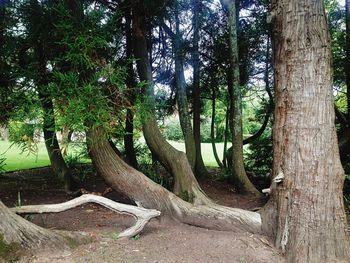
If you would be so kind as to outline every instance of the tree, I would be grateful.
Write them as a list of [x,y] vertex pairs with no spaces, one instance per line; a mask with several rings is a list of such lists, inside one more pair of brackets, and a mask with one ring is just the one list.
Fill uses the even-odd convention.
[[232,0],[228,3],[229,19],[229,46],[230,66],[228,87],[231,101],[230,114],[230,124],[232,136],[232,159],[231,176],[230,178],[232,182],[236,184],[239,191],[253,193],[251,194],[260,195],[259,191],[254,186],[250,181],[245,172],[243,156],[243,139],[242,116],[242,97],[241,93],[240,80],[237,37],[237,22],[236,1]]
[[274,139],[273,183],[271,200],[263,213],[263,228],[275,237],[276,246],[285,253],[288,262],[321,262],[349,256],[349,242],[342,193],[344,174],[340,161],[334,119],[334,106],[332,96],[332,74],[330,41],[324,9],[323,1],[300,1],[274,0],[272,4],[271,12],[273,27],[276,104],[273,140]]
[[193,50],[192,54],[193,66],[193,129],[195,144],[196,153],[195,156],[195,173],[197,177],[206,177],[208,173],[204,164],[201,151],[200,123],[201,103],[200,98],[201,94],[200,81],[200,58],[199,56],[200,24],[201,0],[192,0],[193,14]]

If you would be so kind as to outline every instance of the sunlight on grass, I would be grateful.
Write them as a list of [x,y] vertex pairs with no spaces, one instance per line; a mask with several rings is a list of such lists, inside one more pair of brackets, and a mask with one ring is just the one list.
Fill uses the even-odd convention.
[[[6,158],[4,167],[5,171],[11,171],[27,169],[42,167],[50,165],[50,162],[46,150],[45,146],[43,142],[38,143],[38,152],[36,155],[24,153],[21,152],[17,145],[13,145],[9,142],[0,141],[0,154],[4,153],[3,157]],[[202,143],[202,154],[205,165],[211,167],[216,167],[218,166],[215,160],[212,149],[212,145],[209,143]],[[185,146],[183,142],[169,141],[169,143],[177,149],[185,152]],[[222,159],[224,143],[217,143],[216,146],[218,154],[220,159]],[[83,160],[84,163],[90,160]]]

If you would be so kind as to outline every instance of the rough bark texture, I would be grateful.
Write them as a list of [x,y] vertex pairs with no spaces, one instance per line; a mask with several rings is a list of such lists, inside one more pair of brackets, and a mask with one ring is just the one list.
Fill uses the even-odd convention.
[[157,184],[140,172],[123,162],[113,150],[101,132],[96,130],[91,130],[88,135],[90,154],[94,164],[99,174],[117,191],[124,194],[141,206],[150,209],[156,209],[161,211],[162,215],[178,220],[184,223],[207,228],[240,232],[248,231],[254,233],[260,233],[261,229],[261,219],[258,213],[216,205],[209,199],[206,200],[207,205],[194,205],[181,199],[161,186]]
[[239,76],[239,63],[238,56],[237,33],[236,5],[234,0],[231,0],[229,4],[229,33],[230,67],[229,88],[230,89],[231,109],[230,113],[232,138],[232,164],[230,181],[236,185],[239,191],[251,193],[255,195],[260,195],[259,191],[254,186],[250,181],[245,172],[243,157],[243,140],[242,117],[242,105],[241,90]]
[[142,118],[143,124],[143,133],[147,144],[152,152],[161,163],[174,177],[174,193],[183,198],[196,203],[206,203],[208,199],[201,189],[196,179],[195,178],[185,153],[178,151],[167,142],[160,132],[155,118],[154,109],[154,92],[153,81],[150,62],[147,47],[146,27],[145,16],[142,9],[142,5],[141,1],[134,0],[133,2],[133,33],[135,41],[134,51],[134,55],[137,60],[137,68],[140,80],[147,82],[144,86],[144,99],[143,104],[144,106],[142,114],[145,114]]
[[302,1],[274,0],[272,4],[274,46],[276,101],[274,131],[274,161],[273,177],[285,177],[282,183],[272,185],[272,194],[269,206],[276,214],[263,213],[263,220],[264,228],[274,234],[276,238],[276,246],[282,250],[286,255],[288,262],[320,262],[333,260],[349,256],[349,244],[342,192],[344,174],[340,161],[334,119],[334,105],[332,91],[332,79],[330,41],[324,10],[323,1]]
[[200,69],[199,46],[199,40],[200,28],[199,21],[201,0],[192,0],[193,12],[193,51],[192,55],[193,65],[193,130],[196,150],[195,173],[197,177],[207,177],[208,173],[203,161],[201,150],[200,122],[201,103],[200,98],[201,93],[200,86]]
[[12,212],[0,201],[0,234],[6,244],[14,243],[25,249],[32,249],[41,248],[47,246],[61,249],[64,248],[68,248],[67,244],[67,240],[62,236],[49,230],[40,227],[33,224]]

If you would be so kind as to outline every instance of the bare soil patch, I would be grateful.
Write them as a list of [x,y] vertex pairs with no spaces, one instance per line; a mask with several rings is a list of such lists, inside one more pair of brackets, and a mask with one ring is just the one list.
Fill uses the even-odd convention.
[[[273,247],[270,241],[264,236],[247,233],[239,234],[230,232],[210,230],[187,225],[164,219],[154,219],[146,226],[140,236],[130,239],[117,239],[117,233],[133,224],[133,218],[128,216],[118,214],[96,204],[87,204],[58,214],[27,215],[26,218],[39,225],[51,229],[57,229],[73,231],[84,231],[94,239],[92,243],[79,246],[71,251],[61,251],[43,250],[30,252],[21,258],[19,262],[170,262],[254,262],[258,263],[269,262],[284,262],[284,260]],[[22,205],[64,202],[70,198],[64,192],[57,188],[57,182],[51,176],[49,167],[41,171],[39,169],[31,171],[29,175],[15,174],[0,177],[0,198],[7,205],[11,207],[18,203],[19,191]],[[252,209],[263,206],[266,200],[237,194],[231,186],[223,182],[208,179],[200,182],[207,195],[219,204],[246,209]],[[86,182],[85,186],[89,191],[102,192],[107,186],[102,179],[93,174]],[[105,196],[121,203],[131,203],[129,200],[112,191]]]

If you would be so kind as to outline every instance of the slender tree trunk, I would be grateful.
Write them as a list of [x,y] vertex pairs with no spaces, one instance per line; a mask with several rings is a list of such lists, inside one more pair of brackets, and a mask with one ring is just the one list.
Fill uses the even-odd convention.
[[345,5],[346,11],[345,15],[346,25],[346,51],[345,70],[346,81],[347,91],[347,95],[348,113],[348,117],[347,117],[349,124],[350,122],[350,0],[345,0]]
[[39,99],[40,99],[43,111],[43,129],[45,144],[49,157],[52,168],[54,172],[62,182],[67,193],[70,193],[72,189],[72,184],[73,182],[71,172],[64,159],[62,155],[60,147],[57,139],[55,125],[54,109],[51,97],[46,90],[47,88],[48,82],[46,70],[46,61],[44,51],[42,44],[38,42],[34,49],[35,55],[38,62],[38,68],[39,78],[37,82]]
[[215,159],[218,165],[222,168],[223,166],[222,162],[221,162],[219,157],[217,151],[215,143],[215,122],[216,104],[216,93],[215,86],[212,86],[212,109],[211,128],[211,140],[213,152]]
[[227,106],[225,120],[225,125],[224,138],[224,142],[223,159],[223,165],[226,169],[228,167],[227,160],[227,145],[229,134],[229,126],[230,106]]
[[276,214],[268,214],[268,209],[264,211],[263,216],[264,228],[275,234],[277,247],[281,249],[286,255],[288,262],[330,262],[350,255],[348,235],[342,193],[344,174],[340,161],[334,118],[334,106],[332,90],[332,75],[330,41],[324,9],[323,1],[319,0],[296,1],[280,0],[273,0],[272,5],[274,42],[275,78],[276,100],[274,130],[274,153],[273,178],[282,178],[283,182],[272,185],[272,194],[269,206]]
[[232,82],[229,86],[231,89],[230,93],[231,103],[231,123],[230,123],[232,135],[232,164],[230,181],[236,185],[238,190],[242,192],[251,193],[258,196],[261,194],[259,192],[250,181],[245,172],[243,157],[243,139],[242,116],[242,105],[241,88],[239,84],[239,63],[238,56],[237,33],[237,27],[236,8],[235,1],[231,0],[229,4],[229,31],[230,35],[229,39],[230,55],[230,73],[231,77],[229,78]]
[[[124,142],[126,158],[128,163],[132,166],[137,169],[138,164],[135,151],[133,134],[134,132],[134,115],[133,108],[135,104],[135,95],[136,83],[134,74],[133,63],[130,61],[128,61],[127,75],[127,85],[128,93],[129,107],[127,108],[125,125],[125,129]],[[131,60],[132,56],[132,37],[131,20],[131,16],[130,9],[128,9],[125,14],[126,24],[126,53],[127,59]]]
[[200,98],[201,91],[200,90],[200,70],[199,47],[199,40],[200,28],[199,21],[201,0],[193,0],[192,4],[193,6],[193,51],[192,55],[193,65],[193,130],[196,150],[195,173],[197,177],[207,177],[208,173],[203,161],[201,150],[200,122],[201,103]]
[[178,10],[178,2],[176,2],[176,12],[175,16],[176,22],[176,31],[175,35],[173,39],[174,43],[175,63],[175,77],[177,92],[177,101],[179,113],[179,118],[185,142],[186,152],[187,157],[190,164],[194,171],[195,166],[196,156],[196,148],[193,130],[192,129],[191,120],[189,114],[188,103],[187,99],[186,86],[187,86],[185,81],[183,61],[183,51],[181,45],[182,40],[182,36],[180,30],[180,26]]
[[155,117],[154,88],[151,67],[147,49],[146,24],[144,14],[142,1],[138,0],[132,0],[133,10],[133,33],[135,41],[134,42],[134,55],[137,61],[137,67],[140,80],[147,83],[144,87],[144,96],[142,117],[143,125],[143,131],[146,142],[152,152],[166,169],[174,176],[174,193],[183,198],[196,203],[207,203],[208,199],[201,189],[196,179],[195,178],[190,165],[185,154],[177,150],[167,142],[160,132]]

